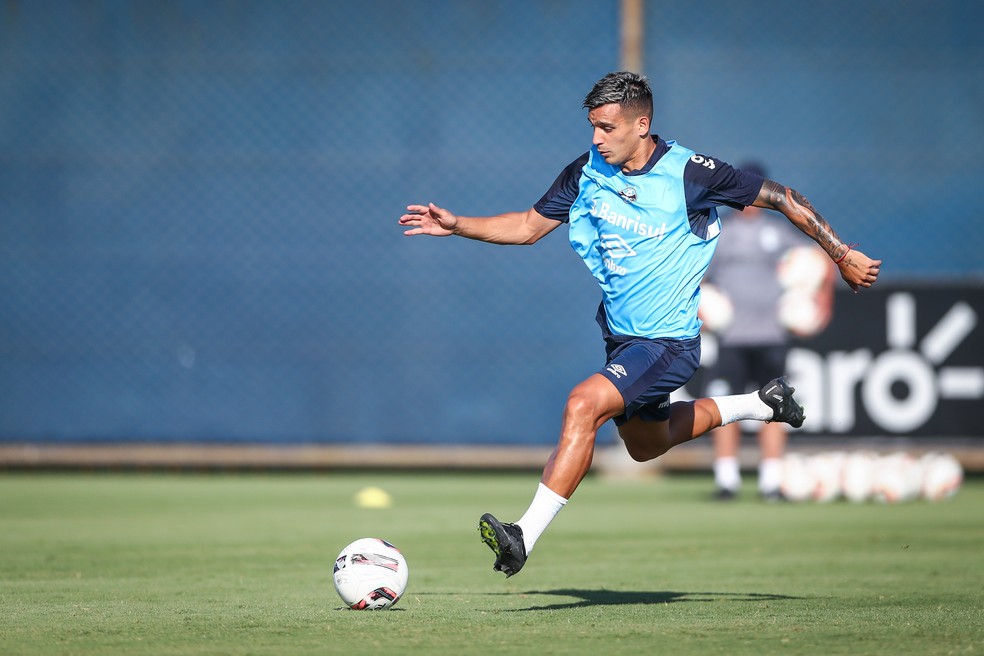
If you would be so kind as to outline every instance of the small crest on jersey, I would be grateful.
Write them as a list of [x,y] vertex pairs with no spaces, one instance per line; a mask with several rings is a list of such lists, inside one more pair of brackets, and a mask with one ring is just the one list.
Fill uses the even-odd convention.
[[629,186],[619,192],[619,194],[626,202],[631,203],[636,202],[637,198],[637,192],[635,188]]

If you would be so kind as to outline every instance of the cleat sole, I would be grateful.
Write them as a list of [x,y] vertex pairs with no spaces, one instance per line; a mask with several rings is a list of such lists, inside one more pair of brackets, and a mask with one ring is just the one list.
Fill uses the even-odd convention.
[[497,557],[501,557],[501,551],[493,529],[485,520],[479,522],[479,531],[482,541],[488,546],[489,546]]

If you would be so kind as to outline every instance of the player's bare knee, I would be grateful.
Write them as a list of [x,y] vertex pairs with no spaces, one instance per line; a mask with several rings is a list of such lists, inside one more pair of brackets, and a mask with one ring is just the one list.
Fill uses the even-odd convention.
[[600,414],[600,404],[596,395],[587,390],[582,386],[577,386],[569,394],[565,408],[565,414],[572,418],[575,418],[579,420],[592,421],[596,420]]
[[646,462],[654,459],[665,453],[666,449],[660,449],[656,444],[646,443],[626,442],[626,449],[631,458],[637,462]]
[[620,427],[619,433],[631,458],[638,462],[644,462],[652,460],[664,454],[669,448],[669,441],[662,431],[658,430],[655,424],[636,424],[636,425]]
[[654,455],[649,448],[644,445],[638,445],[633,443],[625,442],[627,452],[632,459],[637,462],[647,462],[658,456]]

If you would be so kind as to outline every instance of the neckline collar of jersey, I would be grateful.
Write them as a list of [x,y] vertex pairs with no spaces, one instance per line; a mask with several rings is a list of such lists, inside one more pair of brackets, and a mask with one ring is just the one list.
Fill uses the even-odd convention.
[[636,176],[648,173],[665,153],[670,149],[667,143],[657,135],[653,134],[651,137],[656,147],[650,158],[645,165],[641,169],[637,169],[623,174],[626,176]]

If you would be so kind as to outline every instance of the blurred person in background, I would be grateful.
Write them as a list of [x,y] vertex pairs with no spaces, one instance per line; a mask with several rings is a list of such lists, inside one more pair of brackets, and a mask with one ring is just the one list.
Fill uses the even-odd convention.
[[542,533],[567,502],[591,466],[597,429],[613,418],[629,455],[637,461],[647,461],[716,427],[744,419],[787,422],[798,427],[805,416],[785,378],[776,379],[757,392],[671,403],[668,395],[685,384],[697,369],[700,357],[699,286],[721,231],[716,208],[723,205],[738,209],[751,205],[777,211],[820,245],[828,257],[837,263],[842,277],[854,291],[875,283],[881,265],[842,241],[819,212],[798,191],[665,140],[651,132],[653,97],[647,79],[632,72],[610,73],[597,82],[583,101],[592,129],[592,148],[567,166],[537,203],[525,210],[484,217],[459,216],[432,203],[409,205],[399,220],[405,235],[456,236],[497,244],[532,245],[566,222],[571,244],[602,288],[602,302],[596,316],[606,343],[606,365],[573,388],[564,408],[558,445],[548,460],[530,507],[516,523],[504,523],[487,512],[479,520],[480,537],[495,555],[494,569],[510,576],[521,570]]
[[[702,302],[699,314],[718,342],[717,356],[705,375],[704,395],[712,397],[743,393],[761,387],[785,371],[791,329],[781,318],[781,302],[787,294],[801,294],[813,297],[793,301],[815,304],[816,316],[805,317],[810,324],[799,326],[799,336],[810,336],[819,332],[828,324],[832,315],[834,275],[836,268],[820,249],[786,221],[753,205],[722,216],[722,237],[702,283]],[[713,429],[715,499],[734,500],[741,486],[739,454],[742,422],[735,422]],[[788,435],[786,423],[765,421],[757,430],[760,452],[757,489],[764,500],[781,500],[782,462]],[[813,277],[803,290],[789,285],[792,281],[784,280],[783,265],[796,266],[789,260],[807,249],[815,250],[818,255],[805,263],[816,267],[805,274]],[[740,165],[740,170],[767,178],[766,169],[757,161]],[[725,312],[726,317],[704,316]],[[799,272],[787,271],[786,278]]]

